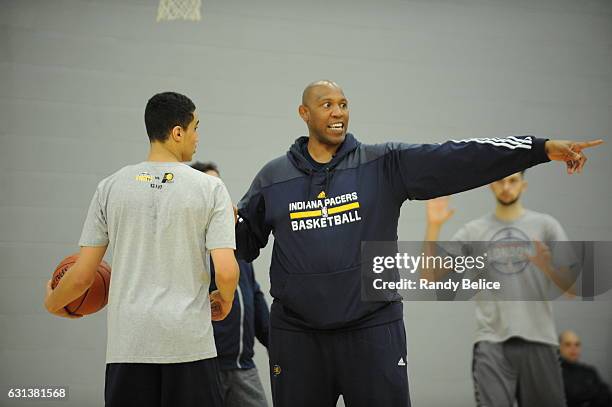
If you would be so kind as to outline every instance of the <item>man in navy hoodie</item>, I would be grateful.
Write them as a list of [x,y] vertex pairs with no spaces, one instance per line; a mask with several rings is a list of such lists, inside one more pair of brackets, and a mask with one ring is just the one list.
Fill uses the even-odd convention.
[[287,154],[270,161],[256,176],[250,188],[238,205],[238,219],[236,227],[237,256],[251,262],[267,243],[270,233],[275,236],[270,269],[272,304],[269,352],[273,400],[276,407],[293,406],[315,407],[335,406],[340,394],[348,407],[371,406],[410,406],[402,299],[398,294],[387,301],[367,302],[361,299],[360,249],[362,241],[397,241],[397,228],[401,205],[408,199],[426,200],[475,188],[537,164],[555,160],[566,162],[568,173],[581,172],[586,160],[582,149],[600,144],[600,140],[592,142],[553,141],[527,136],[450,141],[445,143],[420,145],[397,143],[370,145],[361,144],[347,131],[349,118],[348,102],[341,88],[332,81],[320,81],[309,84],[304,91],[299,111],[309,130],[309,136],[298,138]]

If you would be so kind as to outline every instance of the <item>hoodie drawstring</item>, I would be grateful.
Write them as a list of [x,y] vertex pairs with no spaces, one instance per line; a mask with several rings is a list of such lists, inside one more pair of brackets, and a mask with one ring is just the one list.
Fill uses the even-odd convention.
[[306,200],[310,200],[311,198],[311,189],[313,181],[314,175],[314,170],[310,169],[308,169],[308,173],[309,177],[308,182],[308,189],[307,193]]
[[326,194],[329,194],[329,189],[331,181],[332,173],[333,169],[331,169],[328,167],[326,168],[325,169],[325,175],[326,177],[325,186],[324,190]]

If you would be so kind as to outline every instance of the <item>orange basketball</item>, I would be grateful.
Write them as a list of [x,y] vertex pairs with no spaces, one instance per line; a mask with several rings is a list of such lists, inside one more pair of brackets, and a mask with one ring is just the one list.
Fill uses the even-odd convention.
[[[107,304],[111,274],[111,267],[103,260],[98,267],[94,281],[90,288],[81,296],[66,306],[65,308],[69,313],[79,315],[86,315],[94,313],[102,309]],[[52,288],[54,289],[65,273],[78,259],[78,254],[73,254],[62,260],[56,268],[53,274],[52,281]]]

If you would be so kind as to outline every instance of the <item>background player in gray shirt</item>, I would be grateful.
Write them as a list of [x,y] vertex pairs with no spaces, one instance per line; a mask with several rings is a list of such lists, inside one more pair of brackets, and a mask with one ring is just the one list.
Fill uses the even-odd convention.
[[[473,375],[477,405],[492,407],[512,407],[516,399],[521,406],[555,407],[565,406],[564,392],[560,366],[556,350],[558,345],[551,304],[547,301],[486,301],[478,300],[476,304],[477,329],[473,354]],[[524,253],[525,262],[520,263],[521,269],[508,274],[504,281],[515,290],[514,299],[519,298],[521,294],[532,300],[536,298],[546,299],[551,292],[570,292],[572,284],[571,278],[558,267],[554,266],[548,246],[555,242],[568,240],[563,228],[552,216],[524,209],[520,199],[527,185],[523,173],[516,173],[489,185],[497,201],[495,212],[470,222],[463,226],[450,240],[461,243],[463,253],[477,255],[478,247],[484,244],[491,247],[500,242],[519,242],[515,247],[529,248],[533,243],[537,254]],[[455,212],[448,207],[448,196],[428,201],[426,241],[437,241],[442,226]],[[502,259],[495,259],[488,253],[487,270],[490,275],[495,274],[495,262],[499,260],[500,267],[506,267],[509,263]],[[572,258],[568,257],[559,261],[569,267]]]
[[[198,142],[197,126],[199,122],[193,102],[184,95],[168,92],[154,95],[148,102],[145,111],[145,122],[150,142],[150,151],[146,162],[125,167],[100,182],[92,200],[79,243],[81,247],[79,260],[68,271],[54,290],[48,289],[45,304],[50,313],[67,317],[63,307],[84,293],[92,283],[97,268],[108,247],[112,252],[112,277],[109,291],[105,398],[106,406],[179,406],[222,405],[214,340],[211,319],[223,319],[230,311],[238,279],[238,268],[235,258],[234,215],[229,195],[221,180],[202,173],[182,163],[191,160]],[[209,252],[215,265],[217,291],[210,293]]]

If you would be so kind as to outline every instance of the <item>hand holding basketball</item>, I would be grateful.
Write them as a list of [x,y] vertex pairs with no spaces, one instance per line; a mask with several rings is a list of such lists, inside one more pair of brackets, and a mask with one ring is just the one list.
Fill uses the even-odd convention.
[[[69,313],[65,308],[62,308],[56,311],[52,311],[48,309],[49,312],[57,316],[72,319],[80,318],[84,315],[73,314]],[[46,289],[46,296],[48,297],[51,293],[53,290],[52,284],[53,280],[51,279],[50,279],[47,284]]]
[[[91,286],[78,298],[59,310],[52,312],[55,315],[63,317],[73,318],[94,313],[102,309],[107,304],[111,274],[111,268],[103,259],[97,268],[95,278]],[[68,270],[77,262],[79,255],[73,254],[63,259],[56,268],[50,281],[47,286],[47,297],[53,291]]]

